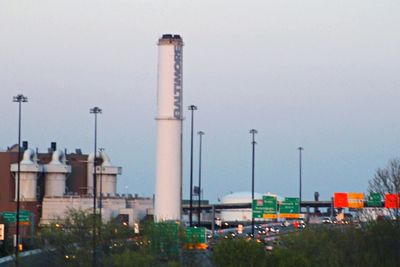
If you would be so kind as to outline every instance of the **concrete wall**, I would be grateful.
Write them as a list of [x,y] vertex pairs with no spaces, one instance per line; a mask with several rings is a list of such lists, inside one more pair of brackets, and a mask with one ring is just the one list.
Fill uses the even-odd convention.
[[[153,204],[152,199],[148,198],[111,197],[104,197],[102,203],[103,203],[102,214],[102,220],[106,222],[113,218],[117,217],[120,214],[129,214],[129,223],[130,225],[141,220],[148,214],[148,210],[152,210]],[[43,202],[41,224],[47,224],[59,222],[65,217],[68,211],[72,209],[93,211],[93,198],[89,196],[85,197],[81,196],[67,196],[63,197],[44,197]]]

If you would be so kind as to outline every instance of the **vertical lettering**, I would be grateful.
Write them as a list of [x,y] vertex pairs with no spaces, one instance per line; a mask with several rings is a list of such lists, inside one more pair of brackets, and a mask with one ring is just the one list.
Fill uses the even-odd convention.
[[182,67],[181,69],[182,63],[182,47],[180,46],[175,46],[174,53],[175,51],[174,60],[174,116],[177,120],[182,118]]

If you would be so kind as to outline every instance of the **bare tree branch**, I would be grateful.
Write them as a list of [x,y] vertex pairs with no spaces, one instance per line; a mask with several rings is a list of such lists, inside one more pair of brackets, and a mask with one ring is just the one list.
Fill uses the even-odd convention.
[[[369,187],[368,189],[369,193],[380,193],[383,197],[387,193],[395,193],[400,194],[400,158],[396,158],[389,161],[387,167],[383,169],[379,168],[377,169],[375,174],[373,178],[369,182]],[[399,219],[399,209],[395,210],[389,210],[392,215],[395,215],[397,220]]]

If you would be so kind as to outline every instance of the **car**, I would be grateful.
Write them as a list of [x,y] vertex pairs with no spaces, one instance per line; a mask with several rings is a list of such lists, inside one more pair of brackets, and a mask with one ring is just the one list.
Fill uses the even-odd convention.
[[328,217],[324,217],[322,221],[322,223],[327,224],[332,224],[332,220]]
[[265,247],[266,251],[272,251],[273,250],[273,246],[271,245],[266,245]]

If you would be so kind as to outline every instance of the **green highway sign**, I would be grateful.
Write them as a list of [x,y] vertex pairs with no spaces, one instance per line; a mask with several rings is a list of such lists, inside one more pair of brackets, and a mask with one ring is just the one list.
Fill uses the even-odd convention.
[[263,196],[263,201],[265,209],[264,212],[266,214],[276,214],[277,212],[277,198],[274,196]]
[[198,244],[205,243],[207,242],[206,235],[206,231],[204,227],[189,227],[185,229],[185,242],[189,244]]
[[299,198],[285,198],[284,201],[281,202],[280,207],[280,213],[287,214],[296,214],[300,213],[299,202]]
[[[4,222],[16,222],[16,212],[3,212],[2,215]],[[22,222],[29,222],[30,212],[25,210],[21,211],[20,210],[19,217],[19,221]]]
[[262,199],[254,200],[252,204],[252,214],[253,218],[276,218],[277,208],[277,201],[275,196],[263,196],[263,198]]
[[258,200],[253,200],[252,210],[252,214],[253,218],[263,218],[264,210],[264,203],[262,199]]
[[368,199],[367,203],[369,207],[381,207],[382,205],[382,195],[379,193],[371,193],[368,197]]
[[280,204],[279,211],[280,209],[280,218],[298,218],[300,215],[300,203],[299,198],[285,198]]
[[179,224],[175,222],[161,222],[153,224],[150,230],[151,249],[155,252],[163,255],[170,256],[177,256],[179,253]]

